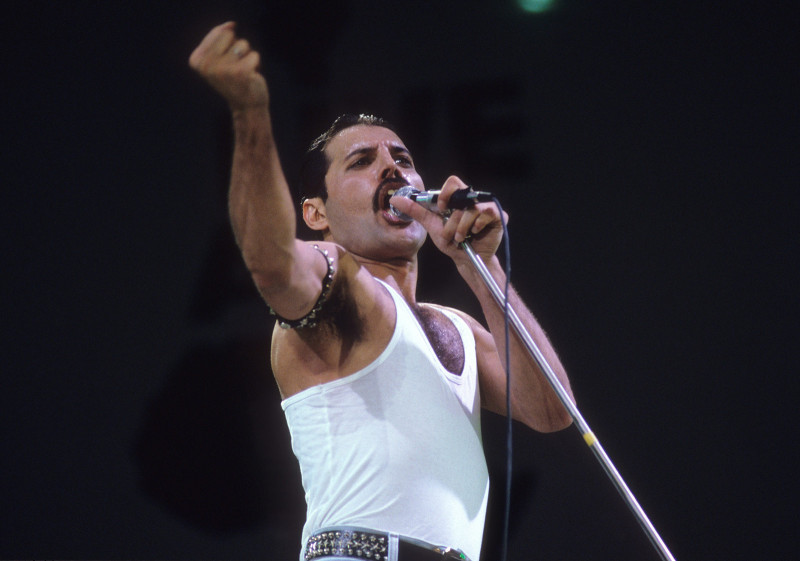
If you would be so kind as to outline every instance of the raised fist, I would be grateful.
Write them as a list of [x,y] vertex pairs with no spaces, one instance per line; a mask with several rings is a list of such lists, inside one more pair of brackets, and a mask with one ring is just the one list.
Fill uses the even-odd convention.
[[259,69],[260,61],[260,54],[251,48],[247,40],[237,37],[234,22],[227,22],[212,29],[191,54],[189,61],[190,67],[200,74],[214,89],[224,97],[233,111],[269,106],[269,95],[266,81]]

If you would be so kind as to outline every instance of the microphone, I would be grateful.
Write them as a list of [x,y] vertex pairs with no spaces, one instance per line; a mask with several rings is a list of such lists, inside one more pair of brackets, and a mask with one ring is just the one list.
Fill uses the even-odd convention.
[[[437,202],[442,190],[421,191],[409,185],[402,187],[392,194],[386,194],[387,203],[392,196],[399,196],[408,198],[423,206],[427,209],[433,211],[438,211]],[[471,189],[462,189],[454,192],[449,199],[448,204],[448,209],[461,209],[472,208],[476,202],[491,202],[494,198],[491,193],[483,191],[475,191]],[[402,219],[411,220],[411,217],[398,210],[392,205],[388,204],[390,212]]]

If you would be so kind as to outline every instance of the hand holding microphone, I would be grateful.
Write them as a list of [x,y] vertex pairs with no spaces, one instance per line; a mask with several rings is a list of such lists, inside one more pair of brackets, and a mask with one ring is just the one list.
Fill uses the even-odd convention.
[[[503,237],[504,224],[508,215],[500,209],[497,199],[489,192],[472,190],[457,177],[450,176],[441,190],[431,191],[421,191],[409,185],[404,185],[394,192],[388,193],[385,208],[401,220],[409,222],[416,220],[425,228],[434,244],[444,253],[459,263],[464,259],[464,254],[459,245],[469,238],[474,249],[484,260],[492,258]],[[414,208],[414,204],[404,202],[398,199],[407,199],[421,206],[426,210]],[[398,206],[391,205],[391,197],[398,197],[393,200]],[[440,205],[446,201],[446,209],[442,209]],[[450,216],[451,209],[456,211]],[[479,204],[492,202],[497,204]]]
[[[408,198],[421,205],[431,211],[438,212],[438,207],[437,203],[441,190],[421,191],[413,187],[407,185],[399,189],[395,192],[387,195],[387,202],[390,212],[402,219],[409,220],[413,220],[410,216],[400,211],[388,202],[392,196],[398,196]],[[460,189],[453,192],[448,202],[447,208],[452,210],[472,208],[478,202],[490,202],[494,199],[492,193],[481,191],[475,191],[471,189]]]

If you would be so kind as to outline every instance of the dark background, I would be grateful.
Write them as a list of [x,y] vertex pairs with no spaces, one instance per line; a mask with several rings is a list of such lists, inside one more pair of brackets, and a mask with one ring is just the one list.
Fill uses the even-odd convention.
[[[228,230],[225,200],[230,148],[229,119],[224,105],[187,67],[188,54],[211,26],[232,18],[263,54],[282,159],[291,178],[306,143],[340,111],[375,112],[398,123],[430,188],[452,173],[498,195],[511,215],[512,279],[554,341],[570,374],[579,407],[678,560],[792,558],[797,534],[795,391],[798,368],[798,167],[797,14],[784,3],[597,2],[564,0],[549,14],[526,14],[511,0],[396,2],[333,0],[326,2],[80,2],[13,5],[4,9],[3,144],[3,358],[0,558],[295,559],[304,500],[268,363],[270,322],[244,271]],[[542,436],[516,425],[511,558],[553,560],[659,559],[575,429]],[[474,301],[447,263],[425,250],[420,295],[477,313]],[[503,487],[503,420],[486,414],[483,433],[496,493]],[[501,497],[493,495],[483,559],[497,559]]]

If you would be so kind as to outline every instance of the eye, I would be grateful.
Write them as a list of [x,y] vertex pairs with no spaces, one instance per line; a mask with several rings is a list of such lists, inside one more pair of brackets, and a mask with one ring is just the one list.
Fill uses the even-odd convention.
[[400,155],[395,157],[395,163],[402,166],[409,167],[413,167],[413,163],[410,158],[410,157],[404,155]]
[[370,164],[370,160],[369,159],[365,157],[361,157],[350,164],[348,167],[350,169],[368,166]]

